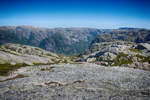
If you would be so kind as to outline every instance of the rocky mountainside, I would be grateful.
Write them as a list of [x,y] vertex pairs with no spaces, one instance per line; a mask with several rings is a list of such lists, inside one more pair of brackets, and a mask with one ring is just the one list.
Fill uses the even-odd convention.
[[42,48],[49,51],[56,53],[70,55],[80,53],[87,49],[92,40],[99,34],[103,32],[102,31],[98,29],[88,28],[56,28],[52,29],[46,28],[37,27],[27,26],[6,26],[4,27],[0,27],[0,44],[9,43],[14,43],[30,45]]
[[108,42],[112,42],[117,40],[124,41],[128,41],[138,43],[150,43],[150,30],[137,28],[121,28],[119,29],[109,30],[104,33],[106,34],[100,34],[100,35],[96,37],[96,39],[91,42],[93,43]]
[[70,55],[79,54],[84,52],[89,47],[91,43],[108,42],[115,40],[119,40],[128,41],[139,43],[143,42],[150,43],[150,30],[137,28],[130,28],[110,29],[104,29],[84,28],[53,28],[53,29],[37,27],[29,26],[3,26],[5,27],[0,27],[0,45],[6,43],[15,43],[29,45],[39,47],[52,52],[61,54]]
[[136,68],[147,70],[150,70],[150,30],[145,29],[133,28],[121,28],[119,29],[107,30],[103,33],[105,34],[99,34],[92,42],[87,52],[86,51],[83,55],[79,55],[82,56],[76,61],[81,61],[95,63],[106,66],[122,66]]
[[148,43],[137,43],[125,41],[114,41],[112,42],[107,42],[93,43],[90,48],[90,53],[85,55],[83,55],[76,61],[81,62],[89,62],[98,64],[106,66],[120,66],[136,68],[140,69],[149,70],[150,70],[150,44]]
[[17,44],[13,44],[9,43],[10,44],[7,44],[0,46],[0,75],[7,75],[9,72],[10,71],[14,69],[17,69],[23,66],[40,65],[48,65],[52,64],[65,63],[72,62],[73,58],[55,54],[44,50],[39,48],[30,46]]

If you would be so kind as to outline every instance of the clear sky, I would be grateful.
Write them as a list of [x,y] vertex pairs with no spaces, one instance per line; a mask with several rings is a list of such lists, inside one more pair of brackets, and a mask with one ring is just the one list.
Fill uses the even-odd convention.
[[108,28],[129,27],[135,27],[146,28],[150,28],[150,0],[0,0],[0,26],[13,25],[29,25],[47,27],[53,28],[54,27],[83,27],[102,28]]

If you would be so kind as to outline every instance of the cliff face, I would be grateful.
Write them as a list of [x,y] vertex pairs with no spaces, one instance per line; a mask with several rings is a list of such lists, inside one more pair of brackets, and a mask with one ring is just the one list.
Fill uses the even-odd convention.
[[9,43],[14,43],[30,45],[40,47],[45,49],[46,50],[51,51],[57,53],[69,55],[80,53],[87,49],[90,43],[97,35],[101,33],[101,30],[97,29],[87,28],[56,28],[52,29],[35,27],[29,26],[16,26],[18,27],[13,26],[9,27],[0,27],[0,44]]

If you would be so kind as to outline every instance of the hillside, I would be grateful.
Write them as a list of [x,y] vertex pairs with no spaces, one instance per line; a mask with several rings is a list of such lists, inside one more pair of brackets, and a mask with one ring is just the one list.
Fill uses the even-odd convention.
[[146,29],[134,28],[119,28],[121,29],[117,29],[106,31],[105,34],[101,34],[96,37],[97,38],[93,40],[92,43],[108,42],[112,42],[118,40],[122,41],[126,41],[138,43],[150,43],[150,30]]
[[0,75],[8,75],[11,70],[17,69],[24,66],[43,65],[48,65],[52,64],[65,63],[72,62],[73,58],[55,54],[51,52],[49,52],[39,48],[30,46],[17,44],[13,44],[9,43],[10,44],[7,44],[0,46]]
[[89,47],[89,48],[84,54],[80,55],[80,59],[79,59],[76,61],[83,62],[89,62],[98,64],[106,66],[120,66],[129,67],[147,70],[150,70],[150,30],[135,28],[119,28],[121,29],[107,30],[104,34],[100,34],[94,39]]
[[0,44],[9,43],[13,43],[29,45],[39,47],[52,52],[61,54],[70,55],[82,53],[85,49],[87,49],[92,40],[99,34],[102,33],[101,30],[97,29],[87,28],[56,28],[52,29],[46,28],[37,27],[27,26],[3,26],[5,27],[0,27]]

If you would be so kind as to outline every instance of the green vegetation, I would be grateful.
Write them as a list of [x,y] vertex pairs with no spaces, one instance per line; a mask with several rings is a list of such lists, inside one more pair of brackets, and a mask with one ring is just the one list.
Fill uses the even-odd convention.
[[50,65],[54,63],[34,63],[32,64],[38,66],[43,65]]
[[65,58],[63,62],[63,63],[67,64],[68,62]]
[[13,55],[19,56],[20,55],[14,52],[7,52]]
[[28,66],[27,64],[23,63],[19,63],[15,65],[12,65],[8,63],[4,63],[6,64],[0,64],[0,75],[5,76],[6,76],[10,73],[9,72],[17,69],[21,67]]
[[54,64],[58,64],[62,61],[60,60],[58,60],[54,62]]
[[144,56],[137,54],[136,57],[141,58],[139,59],[144,59]]
[[30,52],[28,49],[24,51],[25,54],[29,54]]
[[143,57],[145,58],[140,61],[142,62],[146,62],[150,63],[150,56],[146,57]]
[[19,46],[25,49],[27,48],[27,47],[23,45]]
[[22,53],[22,49],[20,47],[18,50],[19,53]]
[[69,57],[71,62],[72,60],[74,63],[75,59],[76,61],[78,57],[69,56],[71,57]]
[[9,53],[13,55],[19,56],[20,55],[16,53],[11,51],[2,49],[2,51]]
[[133,48],[128,49],[132,52],[140,53],[141,51],[141,50]]
[[125,64],[129,64],[133,63],[131,59],[131,58],[128,57],[128,54],[126,54],[122,52],[120,52],[114,60],[114,66],[119,66]]
[[9,80],[13,80],[19,78],[29,77],[27,75],[19,74],[18,75],[12,78],[9,78],[5,80],[0,81],[1,82],[8,81]]
[[109,62],[108,63],[106,66],[111,66],[113,62],[111,61]]
[[118,55],[118,57],[127,57],[129,55],[127,54],[126,54],[122,52],[121,51]]
[[[5,76],[9,75],[9,72],[20,68],[21,67],[30,66],[24,63],[19,63],[15,65],[11,65],[10,63],[6,63],[4,64],[0,64],[0,75]],[[32,63],[37,66],[43,65],[46,65],[57,64],[61,62],[59,61],[57,61],[53,63],[45,63],[47,64],[41,63]],[[66,62],[65,60],[64,62]]]
[[45,54],[48,56],[53,56],[49,53]]
[[42,68],[41,71],[49,71],[54,68],[56,67],[54,66],[47,68]]
[[139,62],[146,62],[150,63],[150,56],[146,57],[143,56],[138,54],[138,55],[135,56],[139,58],[140,58]]

